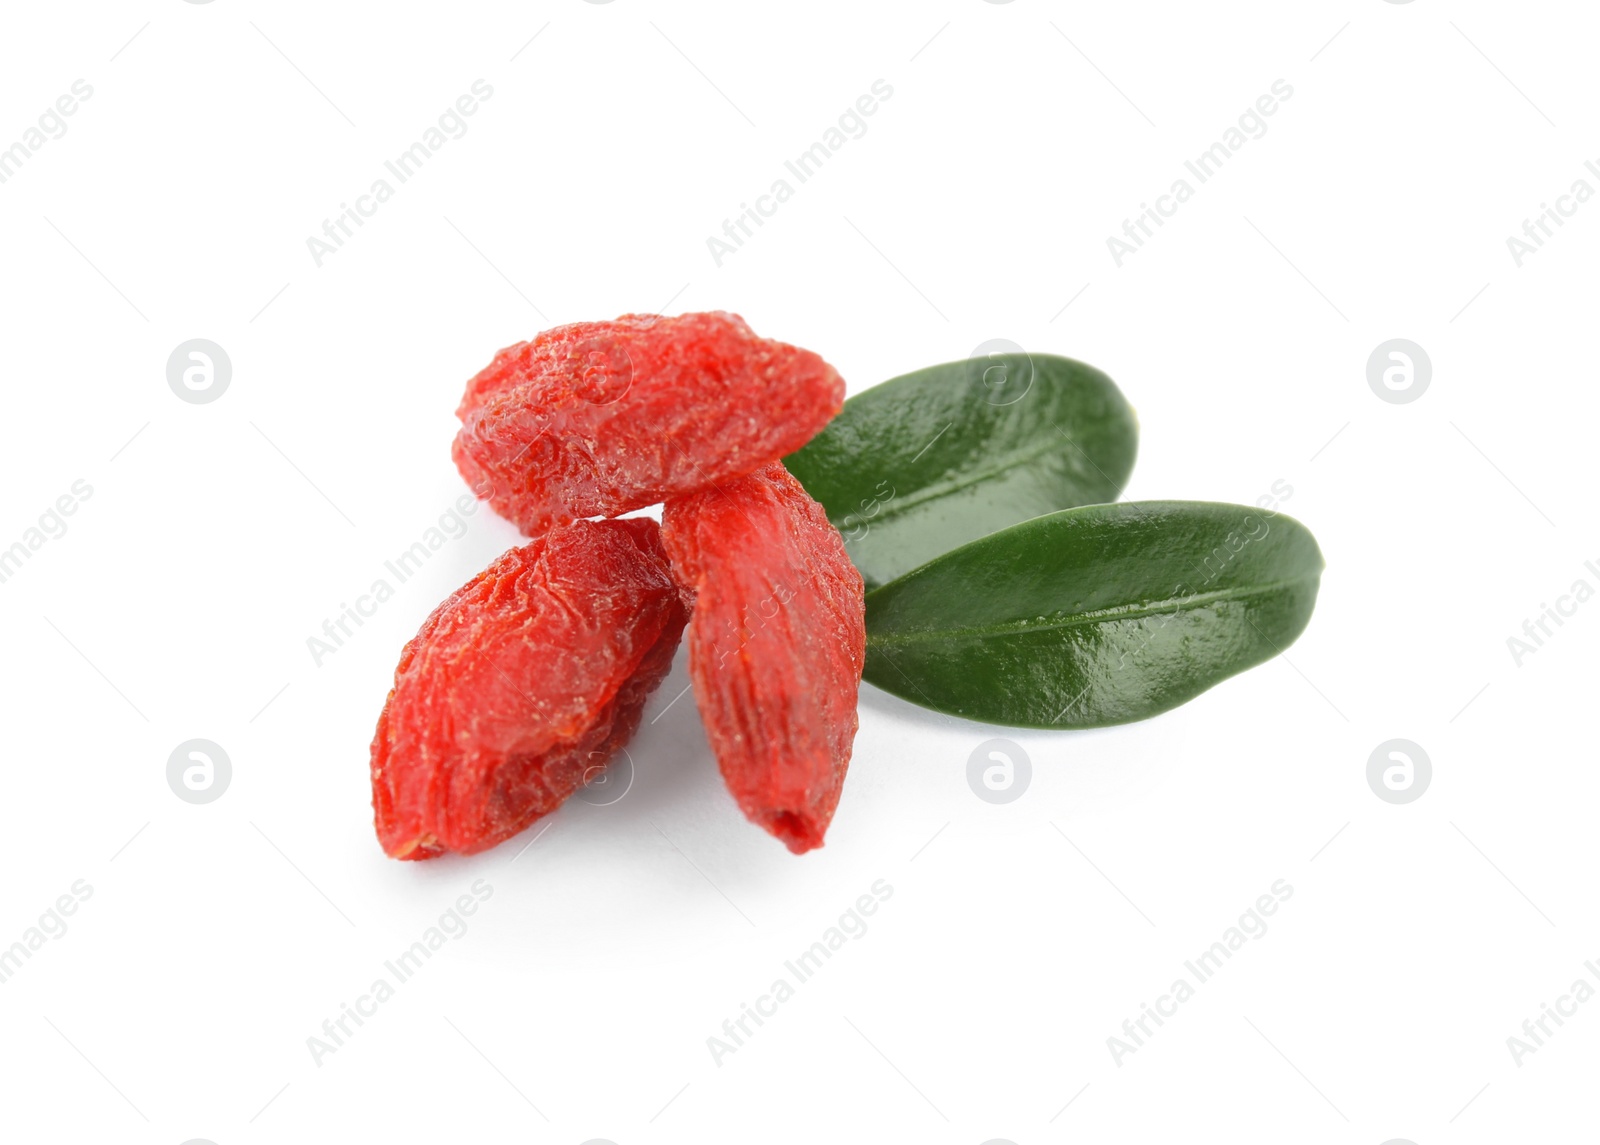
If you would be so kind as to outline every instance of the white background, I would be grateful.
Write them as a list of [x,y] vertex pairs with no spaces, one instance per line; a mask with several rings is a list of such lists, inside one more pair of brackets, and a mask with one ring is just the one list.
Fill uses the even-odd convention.
[[[1600,560],[1593,508],[1597,205],[1587,204],[1519,269],[1505,241],[1600,159],[1592,7],[1432,0],[1138,5],[565,3],[347,6],[143,1],[8,7],[0,37],[0,146],[9,146],[80,77],[94,94],[0,191],[5,354],[0,547],[12,544],[80,478],[93,494],[0,590],[7,742],[0,945],[14,942],[79,878],[93,896],[0,990],[0,1134],[14,1140],[249,1143],[411,1139],[636,1143],[761,1140],[1415,1142],[1575,1140],[1591,1125],[1600,1003],[1587,1003],[1519,1066],[1505,1041],[1600,959],[1593,689],[1600,604],[1586,604],[1518,667],[1505,642]],[[1280,479],[1328,558],[1316,616],[1290,652],[1151,722],[1088,733],[1013,732],[940,717],[864,687],[853,767],[825,849],[798,859],[742,818],[722,787],[678,664],[646,711],[629,794],[609,807],[572,802],[534,833],[477,858],[402,865],[383,858],[371,831],[366,749],[399,649],[437,602],[517,538],[486,510],[319,667],[305,643],[465,492],[447,454],[462,384],[502,346],[575,319],[720,308],[827,356],[856,391],[1000,337],[1104,367],[1140,410],[1141,456],[1126,496],[1254,502]],[[320,1066],[307,1041],[478,878],[494,889],[470,925]],[[742,249],[716,266],[705,242],[880,78],[894,96]],[[1105,243],[1280,78],[1295,93],[1254,138],[1121,268]],[[880,878],[894,889],[869,926],[720,1065],[706,1042]],[[1269,927],[1120,1065],[1106,1044],[1279,878],[1294,888]],[[494,96],[320,268],[305,242],[481,77]],[[1034,776],[1020,800],[994,807],[967,787],[968,754],[996,734],[1026,749]],[[214,804],[182,803],[165,782],[168,753],[195,736],[224,746],[234,778]],[[197,336],[227,349],[233,382],[214,404],[180,402],[164,377],[169,352]],[[1422,798],[1395,807],[1367,787],[1368,754],[1396,736],[1422,745],[1435,773]],[[1426,348],[1434,380],[1412,404],[1379,401],[1365,380],[1368,354],[1395,336]]]

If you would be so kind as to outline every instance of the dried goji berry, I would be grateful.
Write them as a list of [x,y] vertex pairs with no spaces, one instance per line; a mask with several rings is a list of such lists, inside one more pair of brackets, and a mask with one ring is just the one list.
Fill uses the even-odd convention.
[[688,640],[690,673],[701,715],[725,781],[745,815],[800,853],[819,846],[839,800],[857,727],[857,696],[865,652],[863,579],[847,557],[843,541],[823,509],[778,462],[745,477],[665,503],[662,536],[676,576],[695,601]]
[[574,523],[503,555],[439,606],[404,649],[372,745],[371,766],[377,834],[386,853],[403,860],[480,851],[507,839],[551,811],[595,774],[637,728],[643,703],[668,670],[686,619],[685,605],[669,571],[656,523],[647,519]]
[[470,486],[487,493],[493,508],[533,537],[551,526],[582,517],[618,515],[745,474],[805,444],[840,409],[845,387],[838,374],[815,353],[756,336],[739,316],[718,312],[676,316],[626,315],[612,322],[584,322],[558,327],[498,353],[491,364],[469,382],[457,413],[463,425],[453,444],[453,457]]

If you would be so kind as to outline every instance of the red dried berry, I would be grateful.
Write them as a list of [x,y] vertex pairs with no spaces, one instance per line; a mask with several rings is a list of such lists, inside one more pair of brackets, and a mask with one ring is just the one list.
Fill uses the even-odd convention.
[[739,316],[718,312],[677,316],[625,315],[613,322],[587,322],[558,327],[498,353],[491,364],[469,382],[457,414],[463,425],[453,444],[453,456],[464,479],[528,536],[581,517],[614,516],[740,476],[804,445],[839,411],[845,388],[838,374],[815,353],[756,336]]
[[670,574],[656,523],[645,518],[602,522],[578,522],[505,554],[438,607],[403,651],[372,745],[371,766],[377,834],[386,854],[401,859],[427,859],[449,851],[472,854],[504,841],[556,807],[594,775],[637,728],[643,703],[667,673],[686,619],[686,608]]
[[667,502],[663,517],[663,541],[678,580],[695,600],[689,635],[689,668],[698,706],[725,781],[745,815],[799,853],[820,846],[838,802],[858,724],[857,697],[865,650],[863,579],[847,557],[843,541],[823,510],[779,463],[773,463],[747,477]]

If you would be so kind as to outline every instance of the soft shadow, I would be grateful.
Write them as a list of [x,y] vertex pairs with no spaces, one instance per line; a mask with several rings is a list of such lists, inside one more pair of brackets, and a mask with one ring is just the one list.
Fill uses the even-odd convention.
[[633,834],[639,828],[650,831],[650,823],[677,818],[680,808],[708,805],[712,801],[728,798],[695,703],[687,667],[687,646],[679,646],[671,670],[645,706],[638,732],[611,761],[602,780],[575,794],[561,811],[608,821],[607,830]]

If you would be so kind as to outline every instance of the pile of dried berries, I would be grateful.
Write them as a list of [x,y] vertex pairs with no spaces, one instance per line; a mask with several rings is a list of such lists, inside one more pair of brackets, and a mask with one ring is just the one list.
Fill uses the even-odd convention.
[[[720,769],[744,814],[799,853],[820,846],[837,804],[857,726],[856,701],[865,655],[863,582],[826,514],[777,461],[809,441],[841,408],[845,383],[817,354],[758,337],[734,314],[698,313],[669,318],[636,315],[559,327],[503,351],[467,385],[453,455],[466,481],[534,541],[507,553],[440,605],[404,649],[372,744],[371,767],[378,837],[386,853],[402,860],[481,851],[510,837],[553,810],[594,775],[637,728],[644,702],[666,674],[691,608],[690,674]],[[664,527],[646,518],[594,521],[663,502]]]
[[[1110,377],[1079,361],[1009,347],[902,375],[844,402],[840,376],[815,353],[758,337],[736,315],[703,313],[565,325],[503,351],[467,385],[452,455],[469,485],[530,537],[442,603],[404,650],[371,749],[377,833],[386,853],[405,860],[484,850],[521,831],[595,777],[637,728],[644,703],[666,674],[687,624],[691,685],[721,772],[741,811],[797,854],[821,846],[840,797],[857,729],[857,692],[863,679],[912,703],[964,719],[1046,729],[1104,727],[1161,714],[1289,646],[1310,621],[1324,560],[1313,536],[1268,499],[1254,507],[1183,501],[1116,502],[1137,455],[1137,419]],[[610,519],[661,503],[661,519]]]

